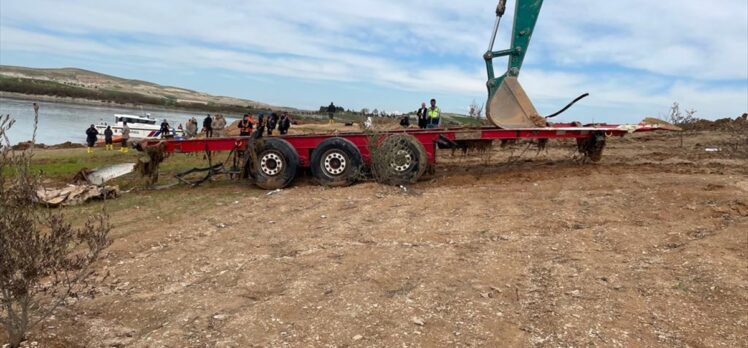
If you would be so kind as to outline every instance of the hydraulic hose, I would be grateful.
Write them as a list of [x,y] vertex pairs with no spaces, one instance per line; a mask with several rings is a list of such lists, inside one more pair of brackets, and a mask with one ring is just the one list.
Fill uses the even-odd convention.
[[563,108],[555,113],[554,113],[550,115],[544,117],[546,118],[551,118],[555,117],[568,110],[569,108],[582,99],[589,96],[589,93],[584,93],[584,94],[578,97],[571,102]]

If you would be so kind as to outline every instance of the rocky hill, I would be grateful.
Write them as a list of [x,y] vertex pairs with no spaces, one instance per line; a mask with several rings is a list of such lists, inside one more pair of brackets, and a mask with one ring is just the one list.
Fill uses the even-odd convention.
[[90,93],[90,99],[102,100],[107,98],[126,95],[136,97],[143,96],[143,103],[152,104],[162,104],[166,106],[219,106],[238,107],[256,109],[290,109],[270,105],[251,100],[222,96],[215,96],[205,93],[172,86],[165,86],[145,81],[128,79],[75,68],[45,69],[0,65],[0,77],[4,82],[1,90],[29,94],[35,94],[54,95],[56,90],[60,91],[61,97],[71,93],[78,97],[86,98],[85,94]]

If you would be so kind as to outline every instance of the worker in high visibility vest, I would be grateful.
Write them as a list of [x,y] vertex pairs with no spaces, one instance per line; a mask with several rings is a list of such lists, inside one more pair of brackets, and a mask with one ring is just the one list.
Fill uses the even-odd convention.
[[250,136],[253,129],[253,124],[250,120],[250,115],[248,114],[243,115],[243,119],[239,122],[238,127],[240,130],[240,136]]
[[431,99],[430,103],[431,105],[427,112],[428,117],[429,121],[427,128],[435,128],[439,127],[440,123],[440,119],[441,113],[440,109],[436,106],[436,101],[435,99]]

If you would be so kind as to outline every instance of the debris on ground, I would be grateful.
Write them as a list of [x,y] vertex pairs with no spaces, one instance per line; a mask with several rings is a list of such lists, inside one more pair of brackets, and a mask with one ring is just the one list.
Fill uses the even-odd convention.
[[60,189],[42,188],[37,191],[37,198],[39,202],[53,207],[64,206],[69,206],[81,204],[93,199],[109,199],[118,197],[121,193],[118,186],[99,186],[91,184],[70,184],[65,187]]
[[168,155],[164,150],[166,146],[162,143],[157,146],[150,146],[145,148],[146,156],[139,157],[134,169],[141,174],[142,177],[148,177],[151,185],[155,184],[158,180],[158,170],[160,165]]
[[78,172],[74,178],[74,182],[79,183],[89,183],[95,185],[102,185],[106,182],[133,172],[136,164],[134,163],[122,163],[100,168],[93,169],[93,170],[85,168]]

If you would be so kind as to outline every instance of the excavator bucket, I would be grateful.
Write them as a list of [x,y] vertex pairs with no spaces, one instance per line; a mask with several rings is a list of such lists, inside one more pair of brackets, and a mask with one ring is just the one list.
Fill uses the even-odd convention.
[[546,120],[539,115],[529,98],[520,84],[516,76],[507,76],[503,81],[492,97],[487,101],[486,112],[487,118],[496,126],[506,129],[544,127],[546,126]]

